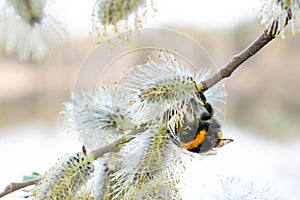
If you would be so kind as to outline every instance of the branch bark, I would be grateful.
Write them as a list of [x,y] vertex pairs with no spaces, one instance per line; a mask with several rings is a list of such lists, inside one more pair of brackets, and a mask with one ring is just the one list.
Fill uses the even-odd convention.
[[6,195],[16,191],[23,188],[33,185],[38,183],[39,179],[40,178],[38,178],[28,181],[16,183],[11,183],[7,186],[6,187],[2,193],[0,193],[0,198],[1,198]]
[[135,135],[142,132],[147,128],[147,124],[140,124],[142,125],[138,126],[133,130],[132,130],[128,136],[124,136],[116,141],[101,147],[92,151],[91,154],[92,154],[96,157],[94,158],[97,159],[103,156],[103,155],[112,151],[118,151],[121,149],[124,144],[134,139]]
[[123,137],[119,139],[118,140],[107,145],[101,147],[92,151],[91,154],[92,154],[96,157],[94,158],[97,159],[101,157],[105,154],[113,151],[119,151],[123,144],[124,144],[132,140],[133,138],[134,137],[129,138]]
[[230,61],[213,75],[213,76],[208,79],[203,81],[200,83],[201,87],[199,89],[203,92],[225,78],[230,77],[233,72],[243,63],[255,54],[271,41],[275,38],[274,34],[270,33],[269,34],[267,30],[265,30],[261,35],[246,48],[238,54],[232,57]]

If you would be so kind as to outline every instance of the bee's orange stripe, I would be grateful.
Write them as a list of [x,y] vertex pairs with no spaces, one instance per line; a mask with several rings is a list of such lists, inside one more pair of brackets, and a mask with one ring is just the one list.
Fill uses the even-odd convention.
[[205,131],[207,130],[201,130],[197,135],[195,139],[187,143],[185,143],[181,142],[181,146],[187,149],[192,149],[199,146],[204,140],[205,137],[207,132]]

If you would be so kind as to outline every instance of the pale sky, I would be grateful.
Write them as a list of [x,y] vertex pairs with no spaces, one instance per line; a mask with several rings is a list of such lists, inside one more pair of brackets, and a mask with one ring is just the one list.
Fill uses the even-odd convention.
[[[212,1],[202,0],[160,0],[160,5],[158,9],[158,12],[154,18],[150,18],[146,26],[158,27],[163,24],[174,25],[174,24],[188,26],[193,26],[200,29],[221,28],[228,28],[233,27],[244,20],[258,17],[259,5],[260,0],[216,0]],[[95,0],[55,0],[57,5],[55,6],[59,11],[59,15],[66,24],[68,29],[72,35],[83,35],[87,34],[91,26],[91,15]]]

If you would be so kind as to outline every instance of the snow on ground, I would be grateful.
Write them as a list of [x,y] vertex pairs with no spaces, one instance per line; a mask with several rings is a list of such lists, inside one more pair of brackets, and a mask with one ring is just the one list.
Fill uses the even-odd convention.
[[[194,159],[186,168],[181,185],[183,195],[183,199],[195,200],[204,199],[205,194],[212,194],[221,192],[219,179],[225,180],[228,177],[238,177],[245,181],[252,181],[257,188],[268,187],[277,194],[276,195],[288,200],[298,199],[300,192],[298,188],[300,184],[300,162],[299,158],[300,148],[300,141],[296,141],[292,143],[281,143],[269,140],[251,132],[232,127],[226,127],[223,131],[225,137],[234,139],[234,142],[218,150],[218,154],[214,156],[210,156],[200,159]],[[19,127],[0,129],[0,156],[1,160],[0,177],[0,191],[9,183],[13,181],[21,181],[23,175],[29,175],[32,171],[43,172],[56,162],[58,157],[62,156],[66,153],[80,152],[81,146],[74,137],[66,134],[58,128],[51,128],[46,126],[35,124]],[[20,199],[25,193],[20,191],[2,198],[1,200]]]

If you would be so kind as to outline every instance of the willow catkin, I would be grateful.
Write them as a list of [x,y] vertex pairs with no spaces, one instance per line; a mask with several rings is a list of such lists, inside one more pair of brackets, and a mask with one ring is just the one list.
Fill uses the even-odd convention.
[[87,91],[80,93],[73,93],[71,102],[66,102],[63,109],[62,113],[65,119],[64,121],[64,125],[69,133],[77,135],[82,144],[88,148],[88,149],[93,150],[116,140],[122,136],[123,131],[127,129],[131,129],[133,126],[126,112],[113,103],[114,86],[104,86],[99,88],[94,91]]
[[141,28],[145,20],[147,12],[148,14],[155,10],[154,7],[154,0],[97,0],[94,6],[93,17],[93,29],[97,36],[98,42],[99,44],[111,37],[121,34],[119,36],[124,43],[128,39],[125,35],[125,32],[134,30],[138,28]]
[[[207,69],[200,69],[196,77],[191,73],[189,69],[177,61],[174,55],[166,51],[162,51],[160,56],[161,62],[155,62],[150,56],[147,63],[136,66],[127,72],[117,85],[115,96],[116,102],[119,106],[128,110],[129,114],[133,121],[138,123],[147,122],[153,120],[154,122],[163,120],[164,115],[168,110],[180,117],[186,110],[190,100],[193,99],[200,101],[195,92],[196,88],[196,84],[208,78],[209,73]],[[220,83],[205,92],[212,106],[217,103],[217,111],[221,116],[225,103],[225,98],[224,85]]]
[[59,162],[42,176],[37,186],[33,190],[33,195],[35,200],[52,200],[71,199],[75,199],[80,192],[81,187],[86,184],[94,170],[92,162],[94,159],[94,155],[86,156],[81,153],[77,153],[76,155],[67,155],[63,158],[61,158]]
[[296,33],[300,31],[300,1],[298,0],[261,0],[261,6],[260,15],[261,23],[266,26],[267,30],[269,34],[277,35],[280,34],[284,37],[285,27],[289,24],[290,24],[291,30],[292,33]]
[[98,196],[102,199],[112,200],[113,199],[179,199],[180,194],[177,188],[179,179],[184,166],[181,160],[182,153],[178,147],[171,142],[169,135],[164,128],[160,128],[156,126],[150,127],[130,142],[125,145],[119,152],[110,154],[104,161],[105,164],[99,177],[101,180],[98,186],[102,188],[98,192]]
[[44,13],[44,9],[46,2],[46,0],[26,0],[22,1],[16,0],[7,0],[7,3],[11,4],[14,8],[17,14],[24,20],[30,24],[39,23],[39,22],[43,17]]
[[134,13],[139,9],[137,8],[145,6],[146,2],[146,0],[119,0],[115,1],[107,0],[102,0],[96,2],[94,13],[95,17],[96,17],[101,20],[101,23],[109,25],[110,24],[115,25],[121,20],[126,20],[129,16],[129,15]]
[[65,34],[65,30],[59,21],[54,17],[50,13],[48,6],[48,1],[44,0],[32,0],[26,1],[12,0],[8,0],[0,10],[0,48],[4,53],[10,55],[15,53],[20,61],[28,61],[26,60],[40,61],[54,52],[54,50],[63,44]]

